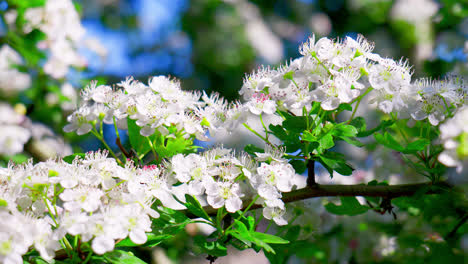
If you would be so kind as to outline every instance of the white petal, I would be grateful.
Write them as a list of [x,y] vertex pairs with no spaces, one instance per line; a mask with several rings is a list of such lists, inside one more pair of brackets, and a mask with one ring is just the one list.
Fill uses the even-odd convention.
[[133,242],[136,244],[143,244],[147,241],[147,237],[144,231],[140,229],[135,229],[130,232],[129,236],[132,242]]
[[95,253],[101,255],[114,249],[114,244],[115,244],[114,240],[105,236],[99,236],[95,238],[94,238],[92,242],[92,248]]
[[227,211],[233,213],[241,209],[242,207],[242,202],[240,198],[238,197],[231,197],[226,200],[226,205],[225,203],[226,209]]

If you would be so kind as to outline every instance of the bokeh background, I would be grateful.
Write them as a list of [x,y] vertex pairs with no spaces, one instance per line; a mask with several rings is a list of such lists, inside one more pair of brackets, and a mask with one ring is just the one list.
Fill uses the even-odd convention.
[[466,63],[465,43],[468,36],[467,1],[445,0],[440,1],[426,0],[335,0],[329,1],[307,0],[256,1],[236,0],[98,0],[81,0],[82,22],[89,34],[98,39],[108,50],[107,59],[93,58],[90,52],[89,70],[85,77],[105,76],[112,82],[117,82],[130,75],[145,82],[150,75],[171,75],[182,79],[183,86],[188,89],[211,91],[218,91],[230,100],[237,99],[244,75],[262,64],[274,66],[299,56],[298,46],[310,36],[340,38],[362,34],[375,43],[377,52],[384,56],[409,59],[410,64],[414,65],[415,76],[429,76],[437,78],[454,71],[463,74],[461,64]]

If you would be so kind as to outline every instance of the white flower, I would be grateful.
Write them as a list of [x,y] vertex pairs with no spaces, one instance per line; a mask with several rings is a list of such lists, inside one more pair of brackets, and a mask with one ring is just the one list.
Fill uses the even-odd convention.
[[71,132],[76,130],[77,135],[82,135],[86,134],[90,131],[91,131],[93,127],[92,123],[97,117],[94,113],[91,108],[87,107],[83,107],[81,108],[80,108],[69,116],[68,115],[67,121],[71,124],[68,124],[63,128],[64,132]]
[[256,115],[260,115],[263,112],[267,114],[273,114],[276,110],[276,103],[268,98],[270,96],[262,93],[254,93],[252,96],[251,100],[247,103],[247,106],[252,113]]
[[284,216],[285,212],[284,206],[282,207],[265,207],[263,210],[263,215],[266,219],[273,220],[274,220],[277,225],[286,225],[289,223],[284,219],[283,214]]
[[335,79],[330,79],[316,89],[317,90],[312,91],[313,100],[316,101],[321,102],[321,107],[327,111],[336,109],[342,103],[348,103],[359,95],[360,91],[355,89],[351,89],[351,83],[344,75],[340,73],[336,73]]
[[262,181],[267,184],[272,185],[282,192],[290,192],[293,186],[293,180],[296,174],[294,170],[290,164],[286,163],[282,163],[274,162],[271,164],[269,164],[262,162],[257,170],[258,176],[262,177]]
[[213,181],[206,184],[206,191],[208,204],[214,208],[219,208],[225,206],[226,210],[232,213],[236,212],[242,208],[242,200],[239,198],[243,196],[239,184],[237,183],[218,181],[219,182]]
[[404,89],[401,87],[409,87],[411,79],[411,74],[410,69],[406,61],[402,61],[396,62],[391,59],[383,59],[379,57],[375,59],[377,59],[377,63],[370,67],[369,74],[369,81],[372,87],[378,90],[383,89],[389,94],[393,94]]
[[263,67],[258,69],[258,71],[248,76],[244,80],[244,84],[238,94],[243,95],[244,99],[249,100],[254,94],[262,91],[266,88],[272,86],[273,83],[272,78],[276,73],[275,71],[267,67]]
[[80,209],[82,209],[88,212],[93,212],[97,210],[101,204],[100,198],[104,195],[104,192],[99,189],[88,187],[83,186],[78,188],[70,189],[65,189],[59,196],[64,202],[64,208],[69,211],[74,211]]

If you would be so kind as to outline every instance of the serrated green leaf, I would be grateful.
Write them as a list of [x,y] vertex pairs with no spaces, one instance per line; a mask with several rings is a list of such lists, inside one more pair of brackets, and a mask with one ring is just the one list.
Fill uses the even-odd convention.
[[329,203],[325,205],[326,210],[331,213],[339,215],[349,215],[351,216],[361,214],[366,212],[370,209],[368,208],[370,207],[361,205],[356,198],[357,197],[340,197],[341,203],[339,206],[332,203]]

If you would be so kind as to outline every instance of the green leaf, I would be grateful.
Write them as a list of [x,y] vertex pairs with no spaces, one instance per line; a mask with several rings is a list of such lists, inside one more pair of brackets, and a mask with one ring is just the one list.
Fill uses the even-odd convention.
[[272,244],[287,244],[290,242],[280,237],[269,234],[258,232],[253,232],[252,231],[251,236],[257,239],[259,239],[267,243]]
[[306,130],[307,131],[303,131],[301,138],[302,140],[310,142],[314,142],[318,141],[318,138],[313,135],[313,134]]
[[85,153],[76,153],[71,155],[70,155],[63,158],[63,162],[64,161],[70,164],[73,162],[76,157],[79,157],[80,159],[84,159],[85,155]]
[[352,216],[362,214],[368,211],[369,207],[361,205],[356,198],[357,197],[340,197],[341,203],[339,206],[332,203],[329,203],[325,205],[326,210],[331,213],[339,215],[348,215]]
[[341,137],[339,138],[350,144],[358,147],[362,147],[366,145],[364,144],[358,140],[354,138],[345,137]]
[[25,162],[28,161],[29,157],[23,154],[17,154],[15,155],[14,155],[6,157],[8,160],[12,161],[16,164],[20,164]]
[[406,154],[414,153],[424,150],[426,146],[430,144],[430,140],[426,139],[419,139],[415,141],[408,144],[407,146],[402,152]]
[[284,80],[285,79],[293,80],[294,71],[288,71],[290,72],[286,72],[283,76]]
[[270,124],[269,128],[272,134],[275,136],[279,139],[283,141],[287,141],[289,137],[285,129],[280,125],[274,125]]
[[218,257],[225,256],[227,255],[227,248],[221,242],[217,241],[206,241],[206,237],[202,236],[195,236],[194,239],[195,244],[199,246],[202,251],[207,254]]
[[332,148],[335,144],[334,143],[333,137],[331,133],[327,133],[319,139],[320,148],[322,149],[322,153],[325,150]]
[[401,145],[396,139],[387,132],[383,135],[379,133],[375,133],[374,136],[377,142],[383,145],[388,148],[398,151],[402,152],[404,148]]
[[355,136],[360,137],[366,137],[373,134],[378,131],[387,127],[391,126],[394,122],[395,121],[389,120],[383,120],[378,126],[372,129],[365,131],[361,131]]
[[144,155],[148,153],[151,149],[150,145],[148,141],[148,138],[141,135],[140,132],[141,128],[137,125],[135,120],[128,118],[127,117],[128,130],[128,134],[130,143],[133,149],[137,152],[138,156]]
[[294,116],[288,115],[290,116],[286,116],[286,120],[283,121],[282,126],[288,131],[297,132],[299,133],[307,129],[307,122],[306,117],[302,116]]
[[253,156],[255,156],[255,152],[262,153],[264,152],[264,149],[258,147],[252,144],[249,144],[244,147],[244,151]]
[[27,8],[44,6],[46,1],[47,0],[30,0],[26,1],[22,0],[10,0],[8,1],[10,5],[17,6],[23,8]]
[[173,237],[173,235],[158,235],[151,233],[147,233],[147,240],[144,244],[140,245],[141,244],[136,244],[129,239],[128,237],[116,244],[116,247],[134,247],[138,246],[145,247],[153,247],[163,242],[163,241]]
[[341,156],[334,152],[327,152],[326,154],[318,156],[319,157],[321,162],[329,171],[330,173],[330,169],[337,172],[342,175],[345,176],[351,175],[354,169],[354,168],[347,164],[345,160]]
[[212,220],[211,218],[206,212],[196,198],[188,194],[185,195],[186,201],[186,203],[184,204],[190,212],[197,216],[207,220],[211,222]]
[[0,198],[0,207],[4,207],[8,206],[8,204],[6,200]]
[[333,135],[343,137],[354,137],[358,134],[358,130],[352,125],[340,124],[335,126],[333,131]]
[[267,252],[274,252],[273,248],[267,243],[276,244],[286,244],[290,242],[279,237],[272,235],[253,231],[248,229],[242,221],[235,220],[236,228],[228,233],[233,236],[251,248],[252,243],[262,248]]
[[296,172],[296,173],[301,174],[306,171],[306,165],[304,161],[305,160],[292,160],[288,162],[293,166],[293,167]]
[[358,133],[364,132],[366,129],[366,122],[364,118],[362,117],[355,117],[350,123],[350,125],[354,126],[358,131]]
[[344,111],[344,110],[348,111],[352,111],[352,106],[350,104],[344,103],[342,105],[341,103],[337,109],[337,111]]
[[103,255],[104,258],[111,263],[122,264],[146,264],[144,261],[133,255],[133,254],[134,253],[121,250],[114,250]]

